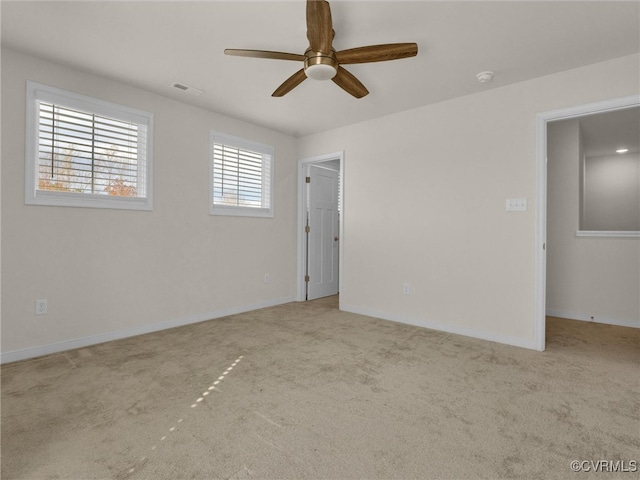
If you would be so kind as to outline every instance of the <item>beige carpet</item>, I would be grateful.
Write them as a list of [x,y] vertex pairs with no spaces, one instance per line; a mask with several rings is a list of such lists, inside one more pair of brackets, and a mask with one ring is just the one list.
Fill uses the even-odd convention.
[[285,305],[17,363],[2,367],[2,479],[456,479],[639,478],[638,472],[572,473],[571,461],[622,461],[612,468],[632,470],[630,460],[640,461],[640,330],[550,318],[547,323],[547,351],[541,353],[336,311],[336,297],[312,302]]

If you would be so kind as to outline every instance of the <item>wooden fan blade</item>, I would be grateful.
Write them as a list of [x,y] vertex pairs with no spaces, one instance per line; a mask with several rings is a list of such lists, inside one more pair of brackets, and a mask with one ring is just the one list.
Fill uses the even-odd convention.
[[303,68],[295,73],[284,82],[273,92],[272,96],[277,97],[282,97],[305,80],[307,78]]
[[340,51],[335,54],[336,58],[340,64],[352,64],[376,62],[393,60],[412,57],[417,55],[418,51],[418,47],[416,43],[397,43],[393,44],[388,44],[376,45],[354,48]]
[[329,55],[331,52],[334,32],[333,31],[330,7],[328,2],[324,0],[307,0],[307,37],[309,41],[311,50],[315,52],[320,52]]
[[304,61],[305,59],[304,55],[280,52],[257,50],[235,49],[225,49],[224,52],[227,55],[260,58],[281,60]]
[[361,98],[365,96],[369,93],[365,86],[352,74],[339,65],[336,76],[331,80],[348,93],[357,98]]

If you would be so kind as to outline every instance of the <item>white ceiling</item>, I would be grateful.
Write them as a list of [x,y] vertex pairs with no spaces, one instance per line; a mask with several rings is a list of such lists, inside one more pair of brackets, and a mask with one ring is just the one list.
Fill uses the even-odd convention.
[[[336,50],[381,43],[416,42],[419,47],[418,57],[388,62],[347,66],[371,92],[361,100],[353,98],[331,82],[307,80],[283,98],[271,98],[271,93],[302,65],[295,62],[224,56],[224,48],[245,48],[301,53],[307,48],[305,1],[141,1],[27,2],[2,0],[2,45],[26,52],[234,117],[296,136],[315,133],[412,108],[577,67],[640,52],[640,3],[636,1],[619,2],[605,1],[471,2],[451,1],[355,1],[335,0],[331,2]],[[206,91],[198,98],[170,87],[175,81]],[[479,84],[475,75],[484,70],[493,70],[496,76],[490,84]]]

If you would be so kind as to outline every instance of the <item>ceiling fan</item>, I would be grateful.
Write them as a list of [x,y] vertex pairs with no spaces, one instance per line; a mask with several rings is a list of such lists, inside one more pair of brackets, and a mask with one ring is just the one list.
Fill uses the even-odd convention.
[[307,0],[306,10],[307,30],[307,37],[309,41],[309,48],[305,51],[304,55],[271,51],[236,49],[225,49],[224,53],[230,55],[281,60],[304,61],[304,67],[292,75],[273,92],[272,97],[282,97],[308,78],[319,80],[331,80],[347,92],[357,98],[362,98],[369,93],[365,86],[352,74],[342,67],[342,65],[387,61],[417,56],[418,48],[416,43],[398,43],[366,46],[344,50],[336,52],[332,45],[333,38],[335,34],[332,25],[330,6],[326,0]]

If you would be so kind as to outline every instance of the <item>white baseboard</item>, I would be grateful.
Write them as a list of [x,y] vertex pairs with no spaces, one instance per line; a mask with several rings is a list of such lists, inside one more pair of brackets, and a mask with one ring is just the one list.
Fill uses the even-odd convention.
[[600,323],[612,325],[636,328],[640,328],[640,319],[636,320],[616,319],[598,316],[592,316],[588,314],[564,311],[565,310],[547,309],[545,314],[548,316],[571,319],[595,323]]
[[215,319],[246,312],[279,305],[295,301],[295,297],[286,297],[243,306],[229,308],[190,316],[153,324],[140,326],[128,329],[58,342],[34,347],[0,353],[0,364],[8,363],[84,347],[135,336]]
[[401,323],[417,326],[439,331],[490,341],[509,345],[534,350],[539,350],[533,338],[529,339],[496,334],[489,332],[443,324],[415,318],[373,310],[357,306],[341,304],[340,309],[349,312]]

